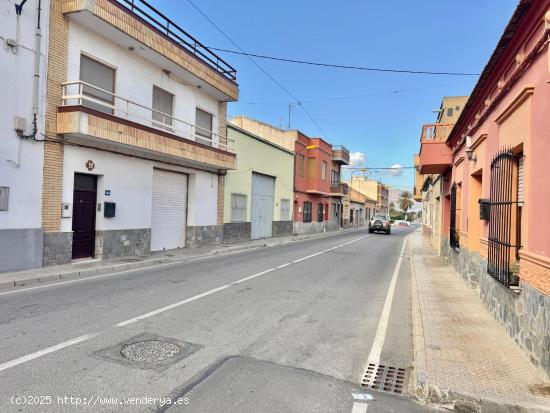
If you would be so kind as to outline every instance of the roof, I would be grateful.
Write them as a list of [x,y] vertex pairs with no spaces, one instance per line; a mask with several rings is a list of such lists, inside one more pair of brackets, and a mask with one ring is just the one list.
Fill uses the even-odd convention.
[[528,11],[535,2],[535,0],[521,0],[507,25],[499,41],[488,62],[485,66],[464,108],[446,142],[451,142],[461,130],[470,115],[470,109],[472,109],[479,99],[483,97],[483,93],[486,87],[490,86],[492,74],[500,62],[500,60],[506,51]]
[[252,133],[233,124],[229,123],[228,122],[227,127],[227,128],[231,128],[261,142],[267,145],[274,147],[274,148],[282,151],[294,156],[294,152],[261,137]]

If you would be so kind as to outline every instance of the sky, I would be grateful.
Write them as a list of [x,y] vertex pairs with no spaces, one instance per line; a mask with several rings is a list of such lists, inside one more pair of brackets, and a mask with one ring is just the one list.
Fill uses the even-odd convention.
[[[425,0],[409,1],[339,0],[286,0],[268,1],[246,0],[191,0],[246,52],[278,57],[336,64],[422,71],[455,72],[479,74],[485,66],[517,4],[518,0]],[[318,67],[255,59],[266,71],[296,97],[315,121],[310,120],[302,108],[246,56],[217,52],[236,69],[240,91],[239,102],[229,104],[228,117],[242,114],[287,129],[290,103],[290,128],[300,130],[309,136],[319,136],[333,144],[341,144],[350,149],[353,167],[385,168],[397,165],[411,167],[413,154],[418,152],[422,124],[434,121],[442,96],[469,95],[478,76],[449,76],[370,72]],[[233,44],[185,0],[148,0],[206,46],[236,50]],[[414,182],[413,169],[370,171],[371,176],[397,188],[412,189]]]

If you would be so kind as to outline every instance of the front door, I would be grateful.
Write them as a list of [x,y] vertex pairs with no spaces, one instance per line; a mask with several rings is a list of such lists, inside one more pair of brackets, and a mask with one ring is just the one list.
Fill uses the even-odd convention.
[[95,247],[95,228],[96,206],[96,176],[84,174],[75,174],[73,200],[73,217],[72,226],[73,234],[72,257],[73,259],[94,257]]

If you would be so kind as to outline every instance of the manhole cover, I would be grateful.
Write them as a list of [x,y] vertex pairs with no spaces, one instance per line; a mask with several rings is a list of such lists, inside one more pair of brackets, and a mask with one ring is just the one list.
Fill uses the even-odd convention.
[[148,340],[146,341],[142,341],[130,344],[123,345],[120,353],[122,357],[128,360],[141,363],[153,363],[173,358],[180,353],[181,349],[179,346],[173,343],[157,340]]

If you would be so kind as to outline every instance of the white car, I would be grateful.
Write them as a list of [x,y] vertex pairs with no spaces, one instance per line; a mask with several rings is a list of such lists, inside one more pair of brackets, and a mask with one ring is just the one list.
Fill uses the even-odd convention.
[[373,233],[375,231],[380,231],[384,232],[389,235],[391,232],[391,226],[390,217],[386,214],[382,214],[378,213],[373,216],[369,222],[368,230],[369,228],[369,233]]

